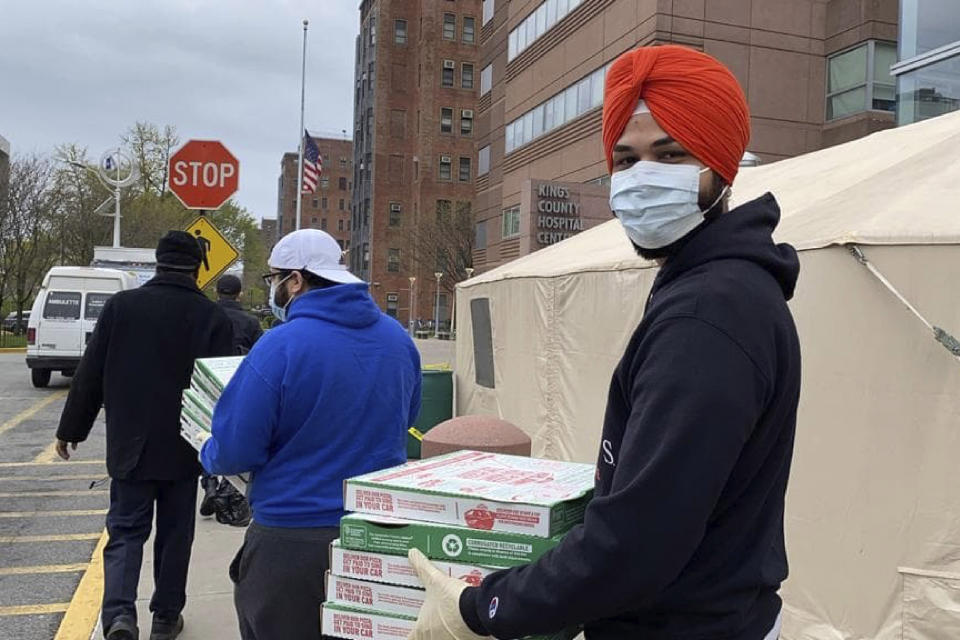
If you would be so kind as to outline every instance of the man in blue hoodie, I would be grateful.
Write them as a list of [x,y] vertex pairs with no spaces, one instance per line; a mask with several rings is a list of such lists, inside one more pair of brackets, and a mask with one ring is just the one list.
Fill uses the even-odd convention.
[[254,519],[230,568],[241,634],[244,640],[320,638],[319,606],[322,601],[329,543],[339,535],[339,520],[344,514],[342,488],[345,478],[404,463],[407,431],[420,413],[420,353],[398,322],[381,312],[369,294],[368,286],[340,265],[341,251],[334,238],[319,230],[307,229],[288,234],[274,248],[269,259],[269,303],[281,324],[259,339],[223,392],[214,412],[211,437],[202,448],[201,460],[208,473],[222,475],[253,472],[249,496]]

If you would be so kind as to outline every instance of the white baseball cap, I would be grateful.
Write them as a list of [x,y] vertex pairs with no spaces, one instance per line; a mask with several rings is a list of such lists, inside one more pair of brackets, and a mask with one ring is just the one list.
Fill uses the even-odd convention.
[[339,264],[343,253],[336,240],[326,232],[316,229],[302,229],[288,234],[281,238],[272,250],[268,263],[272,269],[307,271],[328,280],[339,283],[359,283],[364,281],[350,273],[345,265]]

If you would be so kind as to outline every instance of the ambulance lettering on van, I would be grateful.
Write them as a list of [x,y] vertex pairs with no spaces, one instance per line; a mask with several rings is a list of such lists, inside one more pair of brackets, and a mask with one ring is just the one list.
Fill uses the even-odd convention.
[[114,269],[87,267],[53,267],[45,277],[31,310],[27,331],[27,350],[26,363],[31,372],[32,383],[37,387],[47,387],[55,370],[69,377],[75,371],[106,301],[116,292],[139,286],[135,273]]

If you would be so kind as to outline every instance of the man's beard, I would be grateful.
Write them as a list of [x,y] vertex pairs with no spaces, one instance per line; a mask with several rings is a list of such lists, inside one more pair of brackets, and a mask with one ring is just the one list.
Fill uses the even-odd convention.
[[650,249],[641,247],[632,241],[636,253],[645,260],[652,261],[664,261],[679,252],[689,239],[703,228],[717,219],[720,215],[726,211],[726,199],[720,197],[725,187],[724,182],[715,176],[714,182],[709,192],[700,196],[698,204],[704,214],[705,221],[681,238],[663,247]]

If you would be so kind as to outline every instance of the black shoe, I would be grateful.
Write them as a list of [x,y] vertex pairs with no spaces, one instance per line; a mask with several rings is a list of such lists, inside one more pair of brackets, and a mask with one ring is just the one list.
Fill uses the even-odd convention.
[[184,625],[184,620],[181,614],[174,620],[164,618],[154,617],[151,630],[150,640],[174,640],[182,632]]
[[139,636],[139,630],[133,617],[122,615],[114,618],[109,627],[104,634],[105,640],[138,640]]
[[204,483],[204,497],[201,503],[199,511],[200,515],[206,517],[214,515],[216,508],[216,503],[218,491],[217,483],[214,477],[214,481],[209,483]]

